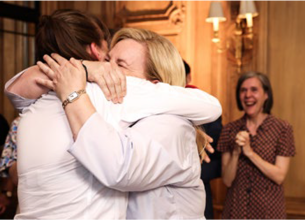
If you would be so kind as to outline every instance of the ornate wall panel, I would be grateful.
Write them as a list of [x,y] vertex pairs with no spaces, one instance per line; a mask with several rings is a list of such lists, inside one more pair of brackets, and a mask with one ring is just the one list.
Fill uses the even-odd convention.
[[151,1],[144,2],[140,1],[130,1],[126,2],[120,1],[116,3],[116,7],[117,25],[124,27],[135,27],[147,29],[154,31],[165,36],[172,35],[176,35],[181,32],[183,27],[184,13],[185,8],[182,2],[164,1],[157,2]]

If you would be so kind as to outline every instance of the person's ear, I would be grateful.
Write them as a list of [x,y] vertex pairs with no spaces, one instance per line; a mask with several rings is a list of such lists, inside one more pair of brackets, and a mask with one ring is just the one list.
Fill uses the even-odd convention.
[[91,56],[95,59],[98,60],[100,60],[101,55],[100,53],[100,49],[94,42],[90,44],[90,48],[89,48]]
[[269,97],[269,96],[267,92],[265,92],[265,102]]
[[159,83],[159,80],[153,80],[151,81],[154,85],[155,84]]

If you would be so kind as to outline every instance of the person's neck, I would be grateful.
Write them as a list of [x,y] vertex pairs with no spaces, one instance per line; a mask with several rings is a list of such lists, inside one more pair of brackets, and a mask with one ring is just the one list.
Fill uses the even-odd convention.
[[247,127],[251,135],[256,135],[257,130],[258,128],[263,122],[268,115],[269,114],[263,113],[259,113],[258,115],[254,117],[249,117],[248,115],[247,120]]

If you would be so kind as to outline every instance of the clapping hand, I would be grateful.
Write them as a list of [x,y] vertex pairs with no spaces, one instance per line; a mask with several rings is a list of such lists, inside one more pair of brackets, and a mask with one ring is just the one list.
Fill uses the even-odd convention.
[[253,149],[251,148],[250,141],[250,136],[248,132],[246,131],[239,131],[241,132],[237,133],[235,141],[238,146],[242,147],[242,148],[244,155],[248,157],[249,156],[253,153]]

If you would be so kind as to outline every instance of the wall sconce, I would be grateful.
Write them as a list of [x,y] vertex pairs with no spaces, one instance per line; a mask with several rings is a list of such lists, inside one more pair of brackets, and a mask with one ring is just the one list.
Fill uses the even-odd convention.
[[220,41],[219,36],[219,22],[227,21],[226,20],[225,16],[224,18],[223,10],[221,4],[221,2],[211,2],[210,8],[209,11],[209,15],[207,19],[206,17],[206,22],[211,23],[213,23],[213,36],[212,40],[215,44],[216,43]]
[[259,16],[258,15],[258,11],[257,13],[255,5],[253,1],[241,1],[240,5],[240,9],[238,17],[241,19],[245,19],[246,18],[247,23],[247,27],[248,27],[250,32],[252,33],[253,21],[253,17]]
[[[214,31],[212,42],[216,44],[218,52],[222,52],[227,49],[228,51],[228,59],[238,65],[238,71],[240,71],[242,64],[249,60],[249,52],[252,52],[253,48],[253,43],[254,39],[253,32],[253,17],[259,16],[253,1],[241,1],[240,4],[239,13],[236,17],[235,21],[235,25],[233,35],[228,37],[230,38],[226,40],[226,48],[220,46],[219,32],[219,21],[225,21],[226,19],[223,14],[221,2],[211,2],[208,19],[207,17],[206,22],[213,22],[213,33]],[[217,23],[215,29],[214,22]]]

